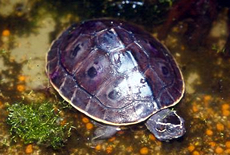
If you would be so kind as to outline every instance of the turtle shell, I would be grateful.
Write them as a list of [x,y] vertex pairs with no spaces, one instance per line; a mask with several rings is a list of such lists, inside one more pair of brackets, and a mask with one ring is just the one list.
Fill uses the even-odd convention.
[[47,73],[52,85],[64,99],[77,109],[91,118],[104,123],[114,125],[128,125],[137,123],[143,121],[160,110],[177,104],[182,97],[184,92],[184,84],[181,72],[172,56],[166,48],[150,34],[139,27],[123,21],[104,19],[86,21],[77,26],[77,24],[73,25],[62,33],[53,43],[47,55]]

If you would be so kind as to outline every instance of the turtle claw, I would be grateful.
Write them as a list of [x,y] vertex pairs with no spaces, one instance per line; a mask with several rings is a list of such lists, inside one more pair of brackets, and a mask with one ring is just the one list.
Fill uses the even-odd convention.
[[170,140],[174,138],[178,138],[184,135],[186,131],[185,132],[184,122],[183,118],[182,118],[176,114],[176,111],[168,109],[163,109],[150,117],[146,122],[145,124],[150,131],[154,134],[156,138],[162,141],[165,141]]
[[109,138],[116,134],[116,132],[120,130],[121,129],[117,126],[113,126],[100,124],[94,132],[94,138],[93,136],[92,141],[94,141],[94,142],[98,140],[101,140]]

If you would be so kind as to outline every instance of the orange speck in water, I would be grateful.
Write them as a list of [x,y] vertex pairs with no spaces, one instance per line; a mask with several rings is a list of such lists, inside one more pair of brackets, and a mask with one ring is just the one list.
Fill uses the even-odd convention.
[[208,136],[212,136],[213,135],[213,131],[211,129],[207,129],[206,132],[206,133]]
[[195,147],[194,145],[190,145],[188,148],[188,149],[190,152],[194,151]]
[[214,112],[212,108],[207,108],[207,110],[206,110],[209,115],[214,115],[215,112]]
[[223,105],[222,103],[222,110],[228,110],[230,106],[228,103],[224,103]]
[[123,132],[125,131],[121,130],[116,133],[121,135],[125,133]]
[[222,112],[224,116],[229,116],[230,115],[230,111],[228,110],[223,110]]
[[230,148],[230,141],[226,141],[225,146],[227,147],[225,148]]
[[25,86],[21,84],[19,85],[17,85],[17,90],[21,92],[25,90]]
[[183,51],[185,50],[185,46],[183,44],[181,47],[182,52]]
[[28,154],[31,154],[33,152],[33,148],[32,144],[30,144],[26,146],[26,150],[24,151]]
[[89,119],[87,117],[83,117],[82,119],[83,123],[89,123]]
[[204,98],[204,102],[206,102],[206,103],[210,101],[212,97],[209,95],[205,95]]
[[149,137],[150,140],[155,141],[156,139],[154,135],[152,134],[150,134]]
[[222,148],[218,146],[217,146],[215,150],[216,153],[218,154],[222,154],[224,152],[223,148]]
[[131,146],[130,146],[126,148],[127,152],[129,152],[129,153],[133,151],[133,147]]
[[4,107],[3,106],[3,104],[0,100],[0,108]]
[[112,137],[107,141],[112,142],[116,139],[116,137]]
[[101,145],[99,143],[95,148],[96,151],[100,151],[101,149]]
[[3,36],[9,36],[10,35],[10,31],[6,29],[7,30],[3,30],[2,35]]
[[230,149],[226,149],[224,152],[227,154],[230,154]]
[[66,120],[62,120],[60,124],[63,126],[66,124]]
[[198,112],[198,108],[196,104],[194,104],[192,108],[193,110],[193,112]]
[[18,75],[18,79],[20,82],[24,82],[26,78],[25,76],[21,75],[19,77]]
[[149,150],[147,147],[142,147],[140,150],[140,154],[144,155],[148,154]]
[[108,146],[106,149],[106,151],[108,154],[112,153],[113,149],[112,146]]
[[209,142],[209,144],[211,147],[215,147],[216,145],[216,143],[214,142]]
[[194,150],[193,155],[199,155],[201,154],[197,151],[195,151]]
[[220,123],[216,123],[218,124],[216,126],[218,131],[223,131],[224,129],[224,125]]
[[172,30],[174,32],[179,32],[179,28],[177,27],[173,27]]
[[58,113],[59,111],[59,110],[55,105],[54,109],[54,113]]
[[229,128],[230,130],[230,122],[227,122],[227,128]]
[[89,130],[93,129],[93,124],[89,122],[89,123],[86,124],[86,128]]

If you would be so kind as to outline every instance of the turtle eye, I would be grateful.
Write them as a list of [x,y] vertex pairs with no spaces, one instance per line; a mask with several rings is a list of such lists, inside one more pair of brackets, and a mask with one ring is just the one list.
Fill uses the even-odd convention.
[[159,132],[165,132],[167,130],[167,126],[163,124],[158,124],[155,129]]
[[90,67],[87,72],[87,74],[90,78],[94,78],[97,74],[97,71],[94,67]]
[[108,97],[113,100],[118,99],[120,97],[120,93],[118,91],[114,90],[113,89],[110,93],[109,91]]

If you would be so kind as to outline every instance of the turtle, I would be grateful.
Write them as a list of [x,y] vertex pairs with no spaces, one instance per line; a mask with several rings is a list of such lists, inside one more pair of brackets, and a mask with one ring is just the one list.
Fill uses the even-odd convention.
[[182,98],[185,90],[185,86],[182,74],[176,62],[168,49],[149,33],[139,26],[122,20],[114,19],[93,19],[84,21],[79,24],[75,23],[65,30],[61,34],[52,44],[47,55],[46,69],[47,75],[51,84],[60,95],[75,108],[86,115],[94,121],[100,124],[94,133],[94,139],[105,139],[112,136],[123,127],[130,125],[134,125],[143,122],[149,131],[155,135],[155,137],[161,141],[166,141],[183,136],[186,132],[183,118],[178,115],[171,107],[177,104]]

